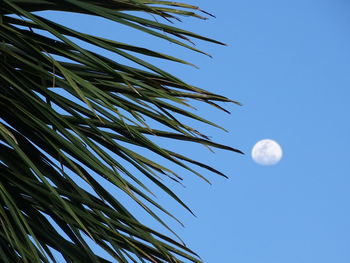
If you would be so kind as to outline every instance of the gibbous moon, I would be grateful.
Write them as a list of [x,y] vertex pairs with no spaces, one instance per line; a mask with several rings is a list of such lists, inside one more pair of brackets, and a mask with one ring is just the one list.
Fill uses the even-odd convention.
[[282,157],[282,150],[280,146],[276,141],[268,139],[264,139],[257,142],[254,146],[252,150],[252,157],[255,162],[262,165],[273,165],[279,162]]

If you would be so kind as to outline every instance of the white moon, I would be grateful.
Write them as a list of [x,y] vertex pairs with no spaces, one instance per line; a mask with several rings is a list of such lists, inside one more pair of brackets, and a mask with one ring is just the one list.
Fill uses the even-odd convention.
[[273,165],[277,163],[281,160],[282,156],[282,150],[280,146],[276,141],[268,139],[264,139],[257,142],[254,146],[252,150],[252,157],[255,162],[262,165]]

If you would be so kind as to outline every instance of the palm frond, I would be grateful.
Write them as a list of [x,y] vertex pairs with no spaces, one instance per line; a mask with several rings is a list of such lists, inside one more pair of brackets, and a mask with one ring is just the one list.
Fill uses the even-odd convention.
[[[29,1],[13,0],[0,0],[0,240],[0,262],[56,262],[53,250],[58,251],[67,262],[111,262],[97,254],[88,239],[107,252],[117,262],[201,262],[197,255],[182,243],[148,227],[137,219],[120,200],[104,187],[102,181],[106,180],[134,201],[152,217],[166,228],[172,231],[155,211],[160,211],[176,219],[173,215],[154,200],[152,192],[144,182],[146,178],[191,212],[184,202],[165,184],[163,178],[181,181],[181,177],[175,172],[134,149],[147,150],[207,180],[195,167],[200,167],[224,177],[217,169],[161,146],[151,137],[196,143],[241,153],[238,149],[210,141],[208,137],[181,121],[179,117],[184,116],[220,128],[214,123],[194,114],[190,109],[190,100],[197,100],[225,110],[216,102],[235,102],[223,96],[192,86],[141,58],[147,56],[190,65],[192,64],[167,54],[141,47],[81,32],[50,20],[41,11],[56,11],[97,16],[144,32],[200,53],[206,54],[188,43],[192,38],[219,44],[223,43],[176,27],[167,23],[179,20],[179,16],[189,16],[204,19],[207,13],[192,5],[167,1],[115,0],[98,1],[64,0],[60,1],[44,0]],[[138,65],[133,67],[118,62],[76,43],[74,39],[114,53]],[[138,12],[148,13],[163,18],[166,22],[156,22],[134,14]],[[90,189],[78,184],[74,178],[81,178]],[[138,173],[131,172],[129,167],[133,167]]]

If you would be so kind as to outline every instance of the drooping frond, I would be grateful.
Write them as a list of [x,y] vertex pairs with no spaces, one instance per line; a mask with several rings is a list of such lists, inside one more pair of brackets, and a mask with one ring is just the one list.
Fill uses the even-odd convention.
[[[156,220],[167,227],[153,209],[172,215],[152,199],[152,194],[143,181],[147,178],[188,210],[187,206],[167,187],[162,178],[181,180],[179,175],[138,151],[143,148],[205,179],[194,167],[200,167],[221,175],[216,169],[189,157],[162,147],[151,138],[166,138],[170,141],[187,141],[238,152],[239,150],[210,141],[208,137],[181,121],[179,117],[184,116],[215,126],[216,124],[192,113],[187,107],[192,99],[220,107],[216,102],[234,102],[224,97],[190,85],[141,58],[149,56],[186,64],[190,63],[160,52],[137,46],[81,32],[50,20],[41,11],[57,11],[97,16],[152,35],[197,52],[203,52],[188,44],[190,38],[222,44],[216,41],[170,25],[166,21],[176,21],[180,15],[200,18],[208,14],[191,5],[166,1],[119,0],[63,0],[59,1],[47,0],[26,1],[16,0],[0,0],[0,220],[0,262],[56,262],[52,249],[60,253],[67,262],[110,262],[96,254],[90,239],[118,262],[201,262],[195,253],[180,242],[166,236],[146,226],[130,212],[120,199],[109,191],[101,181],[107,181],[139,205]],[[133,67],[111,59],[106,56],[88,49],[74,40],[81,41],[114,53],[138,65]],[[163,18],[164,23],[137,16],[138,11]],[[89,188],[80,186],[74,178],[82,179]]]

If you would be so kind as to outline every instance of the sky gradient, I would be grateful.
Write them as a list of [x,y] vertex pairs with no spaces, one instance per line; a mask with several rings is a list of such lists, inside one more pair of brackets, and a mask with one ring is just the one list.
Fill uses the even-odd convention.
[[[212,1],[204,1],[202,7],[213,12],[218,16],[207,29],[209,34],[223,40],[230,45],[226,48],[215,48],[213,61],[204,67],[201,72],[206,79],[203,84],[243,103],[243,108],[231,107],[232,115],[221,122],[232,132],[219,138],[243,149],[248,154],[243,158],[228,154],[217,154],[215,163],[231,176],[229,181],[216,181],[208,196],[204,188],[198,195],[209,199],[190,200],[199,211],[201,217],[193,224],[198,236],[194,238],[190,233],[186,233],[202,256],[209,262],[269,263],[316,262],[350,262],[350,252],[348,248],[350,241],[349,184],[350,158],[348,152],[350,144],[350,126],[346,117],[349,113],[350,55],[349,13],[350,5],[347,1],[228,1],[220,6],[215,6]],[[255,142],[268,137],[279,142],[284,149],[284,157],[277,166],[265,167],[255,164],[250,157],[250,151]],[[199,238],[200,228],[213,238],[207,240]]]

